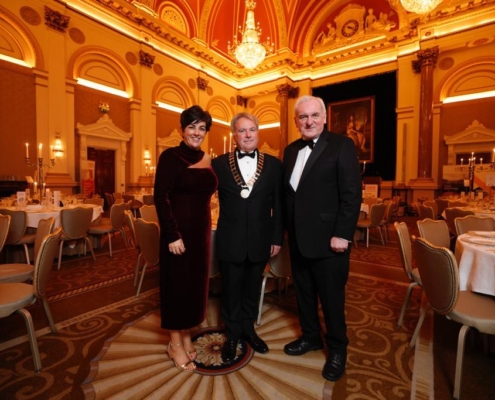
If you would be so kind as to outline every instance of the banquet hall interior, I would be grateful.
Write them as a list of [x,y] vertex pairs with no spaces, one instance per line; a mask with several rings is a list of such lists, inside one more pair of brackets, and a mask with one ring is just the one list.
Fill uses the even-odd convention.
[[[21,208],[19,194],[29,189],[28,200],[41,206],[48,193],[58,196],[54,206],[102,200],[92,206],[94,213],[89,230],[109,219],[111,206],[127,195],[134,217],[153,192],[156,167],[161,152],[181,143],[180,112],[196,103],[211,114],[214,122],[201,148],[213,158],[235,149],[229,122],[237,112],[250,112],[260,120],[259,150],[281,159],[286,146],[300,137],[293,116],[296,98],[305,95],[321,96],[327,108],[326,129],[350,137],[356,145],[363,181],[363,196],[396,205],[381,239],[382,227],[370,227],[368,247],[364,232],[358,232],[352,246],[347,315],[352,347],[345,379],[332,384],[321,377],[324,352],[287,361],[282,346],[299,335],[294,290],[285,280],[269,278],[258,333],[266,338],[271,350],[266,356],[247,352],[237,368],[210,367],[195,374],[178,373],[161,345],[165,339],[159,327],[158,266],[148,265],[138,297],[135,286],[137,250],[128,224],[108,239],[105,235],[89,237],[96,256],[65,243],[58,269],[55,259],[46,293],[58,331],[52,332],[40,303],[31,305],[43,370],[35,374],[26,327],[20,315],[0,315],[0,399],[22,398],[24,392],[35,398],[247,398],[251,399],[452,398],[458,335],[461,325],[429,309],[414,349],[408,346],[423,308],[428,306],[420,288],[414,290],[401,327],[396,325],[411,278],[404,274],[400,239],[393,222],[405,222],[411,235],[420,236],[416,222],[423,217],[421,205],[437,199],[462,201],[495,217],[495,0],[139,0],[0,0],[0,207]],[[466,340],[461,398],[494,398],[493,378],[495,344],[489,335],[471,331]],[[222,325],[218,315],[221,287],[219,276],[211,276],[209,314],[199,333]],[[0,254],[1,263],[25,262],[22,246],[5,245]],[[148,352],[161,360],[140,359],[140,354]],[[493,300],[495,293],[495,273],[491,292],[482,292]],[[446,219],[437,208],[431,219]],[[456,236],[451,233],[451,249],[455,254]],[[361,211],[364,219],[370,211],[371,202]]]

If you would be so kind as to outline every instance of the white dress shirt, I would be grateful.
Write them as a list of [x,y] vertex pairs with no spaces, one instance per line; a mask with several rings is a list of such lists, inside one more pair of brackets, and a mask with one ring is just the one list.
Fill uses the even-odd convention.
[[[247,184],[250,180],[255,175],[257,167],[257,160],[258,156],[256,151],[254,158],[246,156],[241,159],[237,157],[237,161],[239,166],[240,172],[244,180]],[[251,190],[253,186],[248,186],[248,189]]]
[[[306,146],[299,151],[293,171],[290,179],[290,183],[294,190],[296,191],[302,174],[306,163],[308,159],[312,152],[311,146]],[[316,144],[318,138],[312,141]]]

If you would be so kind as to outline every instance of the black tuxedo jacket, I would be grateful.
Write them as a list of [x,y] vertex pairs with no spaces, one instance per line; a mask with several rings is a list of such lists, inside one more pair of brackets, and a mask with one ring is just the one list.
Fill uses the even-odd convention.
[[[272,156],[265,154],[264,164],[259,177],[254,184],[249,197],[245,199],[241,197],[240,193],[242,188],[236,183],[229,165],[229,158],[228,153],[212,159],[212,166],[218,178],[218,189],[220,212],[216,233],[217,255],[219,260],[234,262],[243,262],[248,255],[250,262],[264,262],[269,258],[271,245],[281,245],[283,237],[282,208],[281,195],[281,164],[280,160]],[[236,157],[236,166],[242,179]]]
[[299,144],[303,139],[298,139],[287,146],[284,153],[283,170],[283,186],[285,197],[285,225],[290,234],[296,239],[300,252],[304,257],[313,258],[329,257],[335,255],[330,248],[330,238],[337,237],[352,241],[359,215],[362,198],[362,185],[359,162],[353,141],[347,137],[323,130],[305,166],[296,192],[289,183],[300,148]]

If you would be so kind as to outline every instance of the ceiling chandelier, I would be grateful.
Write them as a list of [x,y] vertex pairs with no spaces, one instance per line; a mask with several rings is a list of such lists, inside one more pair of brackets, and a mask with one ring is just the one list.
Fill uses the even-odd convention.
[[254,69],[263,61],[266,55],[272,53],[275,45],[269,43],[269,37],[267,42],[263,43],[260,43],[261,30],[260,26],[255,24],[255,19],[254,10],[257,4],[252,0],[246,0],[247,15],[244,33],[239,26],[239,31],[242,36],[242,42],[239,43],[235,34],[232,45],[228,41],[228,50],[230,55],[234,57],[243,66],[248,69]]
[[412,12],[418,14],[425,14],[430,12],[438,6],[443,0],[400,0],[402,5],[407,11]]

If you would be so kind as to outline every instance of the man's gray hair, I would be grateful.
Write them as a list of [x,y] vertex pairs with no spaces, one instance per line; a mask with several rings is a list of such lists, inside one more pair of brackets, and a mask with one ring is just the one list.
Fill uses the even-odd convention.
[[300,104],[313,100],[317,100],[320,104],[321,110],[322,115],[326,117],[326,107],[324,102],[322,98],[314,96],[308,95],[303,95],[297,99],[295,104],[294,107],[294,115],[297,115],[297,110]]
[[257,117],[249,113],[241,112],[243,113],[239,113],[234,116],[231,122],[231,129],[234,134],[235,132],[236,124],[239,119],[244,118],[248,119],[254,123],[257,130],[259,130],[259,121]]

